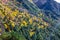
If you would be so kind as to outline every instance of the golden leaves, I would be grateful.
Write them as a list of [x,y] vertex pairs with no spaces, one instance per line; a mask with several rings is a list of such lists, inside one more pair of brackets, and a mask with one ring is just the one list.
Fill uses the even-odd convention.
[[15,16],[20,12],[17,10],[13,11],[12,11],[11,15],[14,16]]
[[38,29],[43,28],[45,27],[43,25],[39,25],[38,28]]
[[3,10],[7,13],[6,14],[11,12],[12,11],[10,7],[6,6],[3,8],[6,10]]
[[1,34],[2,30],[0,27],[0,32]]
[[29,32],[30,36],[31,37],[36,33],[31,31]]
[[21,24],[21,26],[27,26],[27,22],[26,21],[22,21]]
[[29,19],[30,24],[34,23],[33,22],[33,20],[31,19]]
[[[15,27],[16,24],[20,29],[21,27],[29,27],[31,25],[31,27],[33,27],[33,30],[36,26],[38,29],[43,28],[48,26],[48,23],[45,22],[45,21],[44,22],[42,18],[43,17],[43,14],[42,13],[38,14],[38,17],[34,15],[29,14],[27,11],[19,12],[19,10],[17,10],[17,9],[13,10],[9,6],[4,6],[2,8],[3,11],[0,11],[0,15],[1,17],[5,17],[6,16],[6,18],[4,19],[9,20],[7,22],[4,21],[6,23],[4,24],[5,28],[8,28],[10,30],[10,26],[9,25],[11,25],[13,29]],[[30,36],[32,36],[35,32],[30,32]],[[4,14],[1,13],[4,12]],[[4,14],[6,14],[4,15]],[[8,24],[10,24],[8,25]],[[2,19],[3,20],[3,19]]]
[[44,22],[42,23],[46,26],[48,26],[48,23]]
[[11,19],[10,21],[10,25],[11,23],[12,27],[15,27],[15,21],[14,23]]
[[4,24],[5,28],[6,28],[10,27],[6,24]]
[[5,28],[6,29],[10,32],[11,31],[9,25],[8,24],[4,24]]
[[2,14],[1,10],[0,12],[0,17],[4,18],[4,14]]

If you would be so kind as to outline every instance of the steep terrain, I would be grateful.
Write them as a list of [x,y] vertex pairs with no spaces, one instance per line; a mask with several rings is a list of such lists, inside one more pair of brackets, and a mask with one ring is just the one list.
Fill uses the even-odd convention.
[[[60,23],[57,23],[57,21],[53,19],[50,15],[48,17],[47,14],[44,13],[44,10],[39,9],[35,4],[30,2],[31,1],[25,0],[8,0],[10,1],[6,1],[6,5],[5,2],[3,4],[0,0],[0,40],[60,40],[60,26],[59,28],[60,24]],[[48,11],[47,10],[47,12],[48,12]],[[57,24],[58,24],[58,25],[57,26]]]
[[60,17],[60,4],[56,2],[53,0],[39,0],[36,2],[35,3],[36,0],[33,0],[33,1],[39,8],[44,10],[44,12],[47,16],[51,15],[51,17],[55,19],[59,19]]

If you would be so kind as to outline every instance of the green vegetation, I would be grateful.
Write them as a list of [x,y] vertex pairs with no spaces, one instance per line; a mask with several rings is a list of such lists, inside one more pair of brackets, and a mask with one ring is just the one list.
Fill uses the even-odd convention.
[[[53,19],[46,17],[43,13],[40,12],[40,13],[37,14],[37,16],[35,15],[30,14],[26,9],[23,9],[23,11],[19,10],[15,8],[15,9],[10,7],[10,6],[0,3],[0,23],[1,25],[0,25],[0,33],[2,34],[0,35],[0,40],[60,40],[60,29],[59,26],[57,27],[54,26],[55,23],[57,22],[53,21]],[[44,21],[47,20],[48,22]],[[37,12],[33,10],[34,12]],[[37,9],[35,9],[36,11]],[[4,27],[2,28],[2,27]],[[32,10],[32,9],[31,9]],[[4,30],[3,30],[4,29]]]

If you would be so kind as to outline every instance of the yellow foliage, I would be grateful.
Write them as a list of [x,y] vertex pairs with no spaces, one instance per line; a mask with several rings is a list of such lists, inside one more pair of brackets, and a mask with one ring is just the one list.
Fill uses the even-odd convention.
[[[3,17],[3,19],[6,15],[7,18],[5,19],[10,21],[10,22],[6,24],[4,24],[5,28],[7,28],[11,31],[9,28],[10,28],[9,25],[11,25],[14,29],[15,25],[17,25],[18,23],[19,29],[22,25],[22,27],[26,26],[26,27],[31,25],[32,23],[32,27],[34,27],[37,26],[40,30],[40,28],[44,28],[44,26],[48,26],[48,22],[47,24],[44,20],[43,22],[43,19],[39,17],[39,16],[43,16],[43,14],[42,13],[38,14],[38,16],[37,18],[35,15],[32,15],[30,14],[26,11],[22,12],[18,12],[20,11],[16,9],[14,10],[13,10],[8,6],[4,6],[3,4],[2,9],[3,11],[0,10],[0,17]],[[30,32],[30,36],[31,36],[36,32]],[[1,13],[5,12],[5,15]],[[42,24],[44,25],[40,25],[40,23]],[[33,29],[35,28],[31,28]],[[1,5],[1,4],[0,3],[0,5]],[[15,21],[12,21],[13,20]],[[17,24],[15,24],[15,23],[16,23]],[[28,25],[27,26],[27,24],[28,24]]]
[[46,26],[48,26],[48,23],[44,22],[42,23]]
[[18,13],[18,11],[16,10],[11,13],[12,16],[16,16]]
[[4,24],[6,30],[7,29],[9,31],[11,31],[9,26],[7,25],[9,24]]
[[34,15],[33,20],[36,20],[38,18],[35,16]]
[[41,13],[39,14],[38,15],[38,16],[43,17],[45,16]]
[[11,19],[10,22],[13,28],[14,26],[15,28],[15,21],[14,23]]
[[22,21],[21,26],[27,26],[27,22],[26,21]]
[[0,27],[0,32],[2,32],[2,29]]
[[41,25],[41,28],[44,28],[44,25]]
[[26,17],[30,18],[30,14],[28,13],[26,13]]
[[33,22],[33,20],[31,19],[29,19],[30,24],[34,23]]
[[31,31],[28,33],[30,33],[30,37],[31,37],[36,33]]
[[39,23],[33,22],[33,26],[37,26],[35,25]]
[[10,14],[12,12],[11,8],[10,8],[7,6],[5,6],[4,11],[5,11],[5,15]]
[[21,26],[23,26],[25,25],[21,23]]
[[0,11],[0,17],[4,18],[4,14]]
[[39,25],[38,28],[38,29],[43,28],[45,27],[43,25]]
[[5,11],[10,12],[11,10],[12,9],[7,6],[5,6]]
[[18,18],[22,17],[22,15],[18,15]]
[[6,24],[4,24],[5,28],[7,29],[9,26]]
[[0,15],[2,13],[0,9]]
[[40,17],[41,16],[44,14],[40,13]]

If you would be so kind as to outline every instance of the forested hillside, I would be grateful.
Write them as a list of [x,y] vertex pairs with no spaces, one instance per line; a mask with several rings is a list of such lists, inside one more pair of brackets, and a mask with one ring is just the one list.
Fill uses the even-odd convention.
[[0,0],[0,40],[60,40],[60,26],[59,28],[60,25],[59,20],[54,19],[49,15],[47,16],[44,11],[45,10],[39,9],[39,7],[33,3],[29,2],[31,1],[25,0],[7,0],[3,1],[5,0]]

